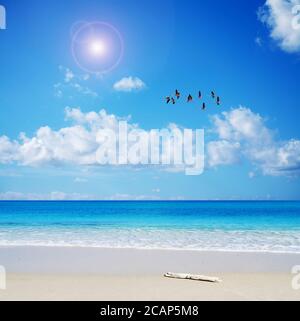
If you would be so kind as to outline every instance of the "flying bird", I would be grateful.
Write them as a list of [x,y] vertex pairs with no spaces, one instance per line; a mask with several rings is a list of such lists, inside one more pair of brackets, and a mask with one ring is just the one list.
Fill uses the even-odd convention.
[[192,102],[193,101],[193,97],[191,95],[190,93],[187,99],[187,102]]
[[[179,90],[177,88],[175,91],[175,97],[169,96],[166,97],[166,102],[167,104],[171,103],[174,105],[176,104],[176,100],[179,100],[181,96],[181,94]],[[218,97],[214,91],[211,91],[211,96],[215,101],[218,106],[222,105],[221,104],[221,99],[219,95]],[[187,98],[187,103],[189,103],[193,101],[193,97],[190,93]],[[202,92],[199,89],[198,94],[198,98],[201,99],[203,98]],[[202,110],[206,110],[207,106],[205,102],[203,102],[202,106]]]

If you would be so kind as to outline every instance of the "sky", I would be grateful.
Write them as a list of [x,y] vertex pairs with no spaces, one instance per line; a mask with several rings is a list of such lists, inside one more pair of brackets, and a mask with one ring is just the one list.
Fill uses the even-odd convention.
[[[154,199],[229,200],[300,199],[300,132],[299,128],[300,110],[300,27],[300,9],[298,0],[207,1],[168,0],[162,1],[112,0],[20,1],[0,0],[6,11],[6,29],[0,32],[0,199],[49,199],[71,200],[75,199],[134,200]],[[120,166],[101,165],[95,162],[98,128],[113,128],[118,120],[127,119],[132,127],[148,132],[152,129],[171,128],[205,129],[205,167],[202,175],[188,177],[183,170],[162,166]],[[87,67],[89,58],[80,56],[79,50],[89,46],[80,36],[83,29],[93,23],[115,37],[107,55],[107,66],[115,67],[103,74],[104,64],[92,70]],[[208,108],[202,112],[199,99],[188,105],[183,97],[174,105],[165,103],[165,97],[174,94],[175,89],[179,89],[182,95],[202,93]],[[212,89],[221,97],[221,106],[216,106],[209,95]],[[103,48],[97,43],[93,50],[99,53]]]

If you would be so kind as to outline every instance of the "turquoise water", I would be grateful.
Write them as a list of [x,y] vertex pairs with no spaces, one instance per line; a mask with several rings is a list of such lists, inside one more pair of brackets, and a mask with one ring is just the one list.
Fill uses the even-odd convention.
[[0,202],[0,246],[21,245],[44,246],[83,246],[129,248],[150,248],[237,251],[300,252],[300,202],[82,202]]

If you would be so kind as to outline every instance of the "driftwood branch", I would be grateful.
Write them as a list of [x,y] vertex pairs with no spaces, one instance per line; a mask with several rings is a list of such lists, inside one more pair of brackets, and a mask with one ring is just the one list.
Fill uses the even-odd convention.
[[169,272],[164,275],[164,276],[170,278],[183,279],[199,281],[212,282],[221,282],[221,280],[217,277],[213,277],[202,275],[191,274],[181,273],[173,273]]

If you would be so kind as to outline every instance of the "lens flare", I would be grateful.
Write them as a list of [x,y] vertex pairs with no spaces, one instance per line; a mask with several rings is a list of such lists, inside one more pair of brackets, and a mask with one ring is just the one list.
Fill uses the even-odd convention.
[[75,61],[80,68],[86,72],[100,74],[107,73],[117,67],[122,59],[124,49],[122,37],[118,30],[110,24],[103,22],[95,22],[91,23],[83,23],[72,36],[72,54]]

